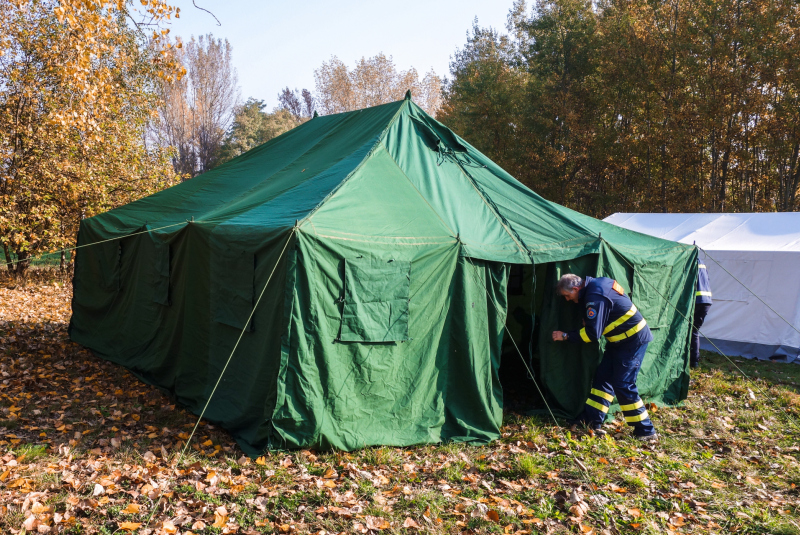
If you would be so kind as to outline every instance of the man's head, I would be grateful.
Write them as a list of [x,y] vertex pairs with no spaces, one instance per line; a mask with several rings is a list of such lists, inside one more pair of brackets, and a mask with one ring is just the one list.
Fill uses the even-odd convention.
[[580,290],[583,286],[584,282],[582,278],[574,274],[564,274],[559,280],[556,287],[556,291],[568,301],[578,303]]

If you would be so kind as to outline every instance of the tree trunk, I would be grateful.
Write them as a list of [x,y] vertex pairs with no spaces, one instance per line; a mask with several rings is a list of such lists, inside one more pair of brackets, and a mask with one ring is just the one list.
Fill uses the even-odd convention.
[[15,268],[14,267],[14,263],[11,257],[10,251],[7,245],[3,243],[3,249],[5,257],[5,266],[8,272],[13,273]]
[[25,251],[17,252],[17,259],[13,271],[14,275],[17,280],[24,281],[27,275],[27,270],[30,265],[31,258],[29,252]]

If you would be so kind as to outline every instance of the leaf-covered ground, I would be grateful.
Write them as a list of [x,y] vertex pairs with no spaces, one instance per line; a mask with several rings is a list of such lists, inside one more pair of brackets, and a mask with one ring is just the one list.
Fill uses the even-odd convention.
[[270,453],[256,460],[247,459],[224,431],[201,424],[184,461],[176,467],[177,456],[196,419],[160,392],[144,384],[123,369],[98,359],[67,339],[70,287],[41,277],[39,282],[20,287],[2,280],[0,292],[0,533],[138,533],[142,534],[301,533],[789,533],[800,533],[800,478],[798,437],[800,433],[800,365],[735,361],[755,382],[749,382],[721,357],[707,356],[702,369],[694,375],[690,396],[683,407],[650,411],[663,439],[654,445],[643,445],[618,421],[608,425],[605,438],[556,427],[546,420],[507,414],[501,441],[482,447],[457,444],[403,448],[370,448],[352,453],[299,451]]

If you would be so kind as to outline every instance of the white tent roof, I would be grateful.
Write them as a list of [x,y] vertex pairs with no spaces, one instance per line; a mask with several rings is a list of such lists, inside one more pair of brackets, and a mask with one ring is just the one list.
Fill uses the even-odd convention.
[[662,213],[615,213],[604,221],[629,229],[661,238],[688,244],[696,243],[699,247],[712,251],[789,251],[800,252],[800,212],[779,212],[771,213],[666,214]]

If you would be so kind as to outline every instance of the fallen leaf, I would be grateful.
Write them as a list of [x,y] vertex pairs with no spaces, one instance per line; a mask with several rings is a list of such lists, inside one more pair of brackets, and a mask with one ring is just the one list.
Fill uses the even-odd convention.
[[323,476],[323,478],[328,479],[334,479],[338,477],[338,474],[333,468],[329,467],[325,472]]
[[122,513],[129,514],[135,514],[139,513],[141,507],[139,504],[131,503],[126,507],[126,508],[121,511]]
[[383,530],[388,529],[391,527],[389,522],[382,518],[378,517],[366,516],[366,525],[368,529],[375,530]]
[[229,514],[224,506],[220,506],[215,510],[214,515],[215,521],[212,526],[216,528],[222,528],[226,525]]
[[30,515],[23,523],[23,528],[27,531],[33,531],[36,529],[40,522],[34,515]]
[[499,522],[500,520],[499,514],[497,511],[493,510],[489,510],[486,514],[487,519],[494,522]]
[[412,518],[408,517],[407,517],[403,523],[403,527],[407,529],[420,529],[420,527]]
[[522,485],[521,485],[514,483],[501,479],[498,481],[504,486],[516,492],[521,492],[523,489]]
[[36,502],[32,505],[31,510],[31,512],[35,514],[40,514],[48,512],[51,508],[42,504],[38,502]]
[[587,513],[589,509],[588,504],[581,501],[574,505],[569,508],[570,513],[575,517],[580,518]]
[[142,524],[143,523],[127,522],[120,522],[118,525],[120,529],[127,531],[134,531],[138,529]]

